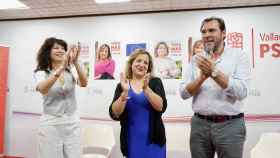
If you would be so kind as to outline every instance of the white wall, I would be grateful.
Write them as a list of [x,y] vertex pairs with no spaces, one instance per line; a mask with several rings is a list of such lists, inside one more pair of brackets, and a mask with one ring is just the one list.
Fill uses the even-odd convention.
[[[276,93],[280,86],[277,82],[279,77],[279,58],[270,57],[273,51],[266,53],[264,58],[260,58],[260,53],[259,46],[261,43],[270,44],[279,43],[279,41],[272,41],[264,42],[260,41],[260,34],[264,33],[268,34],[275,33],[279,35],[278,31],[279,21],[274,20],[278,14],[279,7],[266,7],[264,8],[250,8],[221,10],[199,11],[164,13],[93,17],[41,20],[0,22],[0,43],[6,44],[10,46],[9,85],[10,91],[8,95],[9,104],[12,109],[17,111],[41,113],[41,98],[39,94],[34,91],[33,76],[33,71],[36,65],[35,60],[37,52],[43,41],[48,37],[53,36],[65,39],[70,43],[75,43],[79,41],[90,44],[91,55],[93,50],[94,41],[121,41],[123,48],[122,55],[116,56],[118,69],[122,70],[126,59],[124,50],[125,44],[135,42],[143,42],[150,43],[161,40],[168,41],[181,41],[183,54],[181,57],[184,63],[186,63],[187,41],[189,37],[200,38],[199,27],[203,18],[214,15],[224,18],[226,23],[228,32],[239,32],[243,34],[244,51],[252,58],[251,33],[251,29],[254,28],[255,40],[255,66],[252,70],[252,82],[250,91],[252,92],[246,101],[245,112],[253,114],[276,114],[280,113],[280,109],[277,103],[280,94]],[[81,115],[87,117],[101,117],[108,118],[107,110],[110,103],[117,80],[113,81],[93,81],[92,76],[87,89],[78,89],[78,101],[80,105]],[[177,116],[192,115],[190,101],[183,101],[178,94],[178,85],[181,80],[164,80],[165,89],[168,93],[168,98],[169,108],[167,109],[166,116]],[[187,66],[183,63],[183,69]],[[280,53],[279,47],[276,47]],[[184,104],[189,106],[180,106]]]
[[[37,117],[25,118],[23,120],[21,115],[12,114],[14,111],[21,112],[41,113],[41,96],[33,91],[33,73],[36,63],[35,64],[36,53],[43,42],[48,37],[53,36],[64,39],[71,43],[78,41],[90,43],[92,49],[94,41],[120,41],[124,44],[134,42],[145,42],[149,43],[162,40],[167,41],[179,41],[187,44],[187,38],[191,37],[196,38],[200,37],[199,29],[200,23],[205,17],[214,16],[218,16],[224,18],[226,23],[228,32],[239,32],[243,33],[244,51],[251,57],[252,48],[251,43],[251,32],[253,27],[255,38],[255,68],[252,67],[252,77],[251,91],[250,95],[246,101],[245,112],[248,114],[280,114],[279,101],[280,94],[278,92],[280,86],[277,82],[280,74],[279,65],[280,67],[279,57],[271,57],[271,54],[278,51],[270,51],[266,53],[264,58],[260,57],[259,45],[263,43],[271,45],[275,43],[280,43],[279,40],[261,41],[260,34],[264,33],[268,34],[273,33],[280,35],[279,30],[280,21],[277,21],[280,7],[269,7],[197,11],[165,13],[107,16],[41,20],[15,21],[0,22],[0,43],[6,45],[10,45],[9,86],[10,90],[8,94],[7,107],[7,118],[6,150],[8,154],[17,155],[23,155],[29,157],[35,157],[34,145],[34,141],[30,142],[30,147],[25,145],[24,148],[21,148],[29,139],[35,137],[35,131],[38,119]],[[80,107],[81,115],[90,118],[103,118],[108,119],[108,107],[113,95],[113,90],[118,81],[96,81],[90,80],[89,88],[78,90],[78,100]],[[180,99],[177,89],[180,80],[165,80],[164,83],[166,91],[173,92],[167,95],[169,104],[165,116],[172,117],[190,116],[192,112],[190,104],[190,100],[186,101]],[[248,131],[248,150],[256,141],[260,133],[269,130],[278,131],[277,123],[259,123],[250,125]],[[122,56],[118,58],[120,68],[124,63],[126,58]],[[259,131],[255,128],[260,125],[264,126]],[[182,44],[185,53],[187,49],[186,44]],[[25,137],[21,136],[22,133],[30,135]],[[183,53],[182,58],[187,55]],[[115,132],[118,133],[118,127]],[[119,151],[115,152],[119,155]]]

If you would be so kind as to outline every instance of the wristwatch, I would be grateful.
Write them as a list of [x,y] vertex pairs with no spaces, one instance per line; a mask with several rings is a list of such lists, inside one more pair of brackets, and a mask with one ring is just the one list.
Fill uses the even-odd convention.
[[215,67],[213,71],[211,72],[211,76],[212,78],[216,78],[218,74],[218,69]]
[[59,78],[60,74],[57,74],[59,73],[55,71],[53,74],[56,78]]

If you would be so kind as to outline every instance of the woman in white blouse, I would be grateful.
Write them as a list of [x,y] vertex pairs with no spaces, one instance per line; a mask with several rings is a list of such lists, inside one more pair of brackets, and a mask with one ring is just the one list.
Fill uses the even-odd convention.
[[[80,121],[77,112],[77,106],[75,94],[75,87],[76,83],[82,87],[87,87],[87,77],[84,69],[79,65],[78,60],[80,50],[80,46],[72,46],[67,53],[67,43],[63,40],[55,38],[47,38],[39,50],[37,57],[37,66],[35,70],[36,86],[36,90],[42,94],[43,98],[43,113],[41,117],[38,132],[39,158],[80,158],[82,153],[80,140]],[[75,72],[71,71],[70,67],[76,68]]]

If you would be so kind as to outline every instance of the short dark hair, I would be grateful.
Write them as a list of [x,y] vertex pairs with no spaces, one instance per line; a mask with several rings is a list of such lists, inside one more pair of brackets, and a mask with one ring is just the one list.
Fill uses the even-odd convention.
[[219,25],[220,30],[222,31],[226,31],[226,28],[225,23],[223,19],[218,17],[209,17],[205,19],[204,19],[201,24],[200,31],[202,31],[202,29],[205,23],[212,21],[217,21]]

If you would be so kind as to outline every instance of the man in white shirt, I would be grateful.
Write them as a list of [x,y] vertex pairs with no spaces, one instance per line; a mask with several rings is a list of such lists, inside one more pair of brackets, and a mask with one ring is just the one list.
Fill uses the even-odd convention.
[[246,136],[246,129],[245,125],[242,100],[247,96],[250,71],[249,57],[240,49],[226,47],[224,40],[226,36],[226,29],[223,18],[211,17],[203,20],[200,30],[202,37],[205,53],[195,55],[190,64],[185,75],[185,81],[180,86],[180,94],[183,99],[187,99],[193,97],[192,106],[194,113],[191,122],[190,146],[191,150],[192,158],[213,158],[216,151],[219,158],[242,158],[244,144]]

